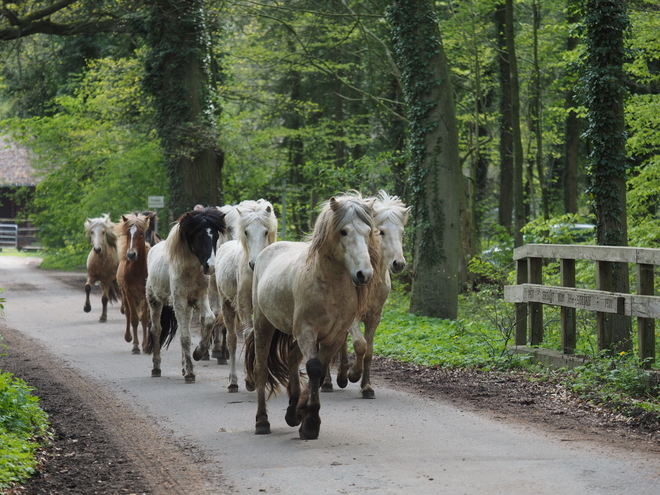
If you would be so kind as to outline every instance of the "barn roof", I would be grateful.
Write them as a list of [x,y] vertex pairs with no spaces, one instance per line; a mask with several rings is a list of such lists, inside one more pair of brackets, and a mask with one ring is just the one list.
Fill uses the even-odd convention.
[[29,161],[27,149],[17,144],[7,136],[0,135],[0,187],[7,186],[34,186],[39,181]]

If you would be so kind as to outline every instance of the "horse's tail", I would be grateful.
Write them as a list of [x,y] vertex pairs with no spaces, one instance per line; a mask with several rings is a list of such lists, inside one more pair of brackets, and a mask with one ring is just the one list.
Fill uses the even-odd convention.
[[[176,333],[178,328],[178,323],[172,306],[163,306],[160,317],[161,327],[161,331],[159,347],[161,350],[164,346],[168,348]],[[153,335],[151,331],[151,322],[150,324],[147,341],[145,348],[145,353],[152,354],[154,350],[154,344]]]
[[108,300],[112,303],[122,300],[119,285],[116,279],[109,284],[108,293]]
[[[277,393],[280,385],[284,386],[288,386],[289,373],[288,360],[290,349],[295,343],[292,336],[284,333],[276,329],[271,342],[267,363],[268,373],[266,387],[269,392],[268,397]],[[254,384],[255,346],[254,335],[254,331],[250,331],[245,340],[245,354],[246,380]]]

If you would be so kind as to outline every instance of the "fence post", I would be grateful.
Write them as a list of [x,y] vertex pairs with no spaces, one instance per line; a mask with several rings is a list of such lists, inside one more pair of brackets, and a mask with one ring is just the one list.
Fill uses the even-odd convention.
[[[561,307],[561,335],[563,354],[574,354],[576,346],[576,308]],[[576,278],[575,263],[575,259],[561,259],[561,284],[565,287],[575,287]]]
[[[611,349],[612,339],[612,319],[608,313],[597,312],[597,334],[599,351]],[[612,290],[612,262],[604,261],[596,261],[596,289],[611,292]]]
[[[538,302],[532,302],[528,304],[529,308],[530,330],[530,345],[537,346],[543,342],[543,304]],[[529,258],[529,266],[528,270],[529,282],[533,284],[542,284],[542,258]]]
[[[515,326],[515,345],[525,346],[527,342],[527,303],[515,303],[515,310],[516,321]],[[516,284],[520,285],[528,282],[528,265],[527,258],[525,258],[516,260]]]
[[[644,367],[649,367],[655,360],[655,320],[652,318],[647,318],[637,317],[638,339],[638,351],[641,362],[650,357],[650,361],[644,363]],[[641,295],[654,295],[654,266],[649,264],[637,264],[637,293]]]

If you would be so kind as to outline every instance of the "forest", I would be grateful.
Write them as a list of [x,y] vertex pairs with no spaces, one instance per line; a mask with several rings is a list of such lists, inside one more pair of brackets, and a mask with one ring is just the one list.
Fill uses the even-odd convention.
[[[159,214],[163,227],[196,204],[219,205],[264,197],[276,206],[282,239],[298,240],[311,231],[319,205],[334,194],[355,189],[369,197],[381,190],[399,196],[414,209],[406,234],[409,268],[398,280],[410,293],[412,312],[455,319],[458,294],[487,281],[501,284],[511,269],[511,248],[526,242],[579,242],[647,247],[660,247],[657,200],[660,190],[660,7],[655,0],[366,0],[215,1],[201,0],[52,0],[4,1],[0,11],[0,130],[28,148],[40,179],[33,196],[18,188],[14,194],[26,204],[22,214],[40,228],[40,240],[50,257],[73,266],[83,264],[89,246],[82,227],[85,218],[145,209],[148,195],[165,195],[166,204]],[[571,225],[597,226],[585,236]]]

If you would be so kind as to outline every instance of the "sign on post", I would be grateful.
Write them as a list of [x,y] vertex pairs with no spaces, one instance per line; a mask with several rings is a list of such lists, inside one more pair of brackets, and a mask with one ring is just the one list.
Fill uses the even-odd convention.
[[164,206],[164,196],[148,196],[148,208],[163,208]]

